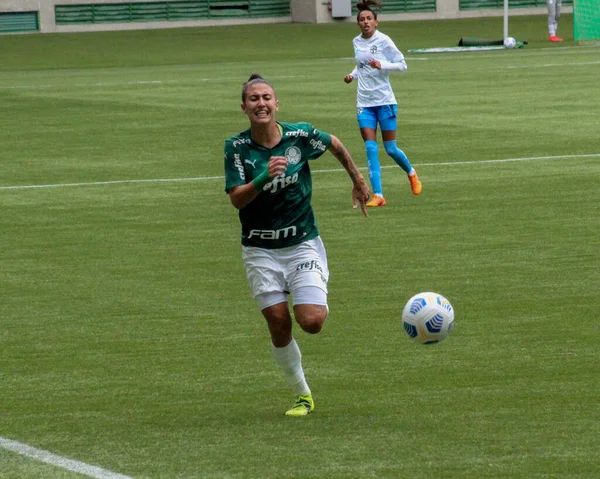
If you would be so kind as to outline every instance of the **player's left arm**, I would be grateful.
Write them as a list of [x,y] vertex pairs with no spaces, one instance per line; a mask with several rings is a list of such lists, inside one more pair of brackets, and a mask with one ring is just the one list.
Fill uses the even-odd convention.
[[349,152],[338,138],[331,134],[331,143],[328,149],[336,158],[348,173],[354,185],[352,193],[353,199],[353,207],[356,208],[358,203],[360,205],[363,215],[368,216],[366,207],[366,203],[370,196],[370,191],[363,176],[356,165]]
[[407,70],[407,65],[404,56],[396,46],[392,40],[388,38],[384,42],[382,54],[386,58],[381,60],[374,59],[370,60],[369,63],[371,67],[386,71],[399,71],[403,72]]

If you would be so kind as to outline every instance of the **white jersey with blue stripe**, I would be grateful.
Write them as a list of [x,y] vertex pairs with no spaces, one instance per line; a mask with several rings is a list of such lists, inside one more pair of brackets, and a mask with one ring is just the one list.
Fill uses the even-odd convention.
[[[358,81],[357,92],[357,107],[361,108],[386,105],[397,104],[395,96],[390,83],[389,76],[389,71],[406,71],[407,67],[404,57],[389,36],[375,30],[373,35],[367,39],[359,35],[353,39],[354,54],[357,65],[351,74]],[[377,60],[381,63],[381,69],[372,68],[368,62],[371,58]]]

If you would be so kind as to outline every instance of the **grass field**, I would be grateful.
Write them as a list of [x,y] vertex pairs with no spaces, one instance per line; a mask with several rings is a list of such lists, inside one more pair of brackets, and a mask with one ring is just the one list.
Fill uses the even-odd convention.
[[[562,45],[548,44],[544,16],[511,18],[511,35],[530,42],[523,50],[451,54],[407,54],[408,72],[392,77],[400,108],[398,143],[418,170],[425,190],[413,198],[406,178],[387,156],[381,156],[386,207],[372,210],[366,219],[351,209],[350,181],[330,153],[314,163],[314,207],[330,261],[330,316],[322,333],[312,337],[295,330],[317,410],[303,421],[283,417],[293,398],[271,355],[266,326],[249,293],[241,261],[237,213],[223,190],[223,141],[248,125],[239,108],[241,85],[254,70],[271,80],[279,93],[281,121],[305,120],[342,138],[363,171],[366,163],[355,117],[355,85],[344,85],[342,77],[352,69],[351,44],[357,25],[276,25],[60,35],[0,36],[0,202],[2,206],[0,300],[0,478],[136,477],[153,478],[596,478],[600,469],[600,415],[598,361],[600,151],[600,48],[573,44],[571,16],[561,17]],[[427,348],[410,343],[400,325],[400,313],[407,298],[426,289],[444,294],[456,308],[456,327],[447,341]],[[502,29],[501,18],[380,24],[402,49],[455,45],[461,36],[484,37]],[[4,447],[7,439],[105,470],[106,476],[45,463]]]

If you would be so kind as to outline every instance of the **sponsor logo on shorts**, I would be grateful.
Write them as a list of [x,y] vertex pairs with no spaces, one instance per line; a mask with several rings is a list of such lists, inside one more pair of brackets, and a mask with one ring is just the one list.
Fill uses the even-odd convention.
[[305,262],[301,263],[296,266],[296,271],[311,271],[315,270],[320,272],[321,274],[325,274],[324,273],[323,269],[320,264],[317,260],[312,260]]

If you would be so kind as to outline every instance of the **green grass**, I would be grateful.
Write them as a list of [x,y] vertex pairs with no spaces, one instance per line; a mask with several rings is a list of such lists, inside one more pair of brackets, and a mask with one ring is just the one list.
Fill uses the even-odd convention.
[[[267,329],[249,293],[241,263],[237,214],[223,191],[222,151],[224,139],[247,126],[239,107],[242,82],[255,70],[272,79],[281,101],[280,120],[305,120],[342,138],[361,168],[366,164],[354,113],[355,89],[341,80],[352,67],[349,52],[356,25],[277,25],[92,34],[1,36],[3,58],[0,64],[0,199],[2,206],[0,300],[0,436],[126,475],[149,478],[594,478],[599,468],[600,433],[597,372],[598,238],[600,155],[596,112],[600,111],[599,49],[575,46],[567,34],[571,16],[560,18],[564,45],[547,44],[543,16],[511,18],[511,35],[531,41],[524,50],[454,54],[408,55],[409,72],[393,76],[400,109],[398,142],[418,169],[425,191],[413,198],[405,176],[382,154],[384,192],[389,204],[364,218],[350,208],[350,181],[329,153],[314,164],[314,207],[331,265],[330,316],[322,333],[312,337],[295,330],[318,408],[305,420],[290,420],[281,414],[294,400],[271,356]],[[448,296],[456,311],[456,327],[448,340],[431,348],[411,344],[400,326],[400,313],[407,298],[428,289]],[[382,23],[381,30],[396,39],[401,49],[455,45],[461,35],[483,37],[501,28],[501,18],[457,21]],[[1,478],[73,478],[81,475],[0,449]],[[265,42],[266,27],[275,40]]]

